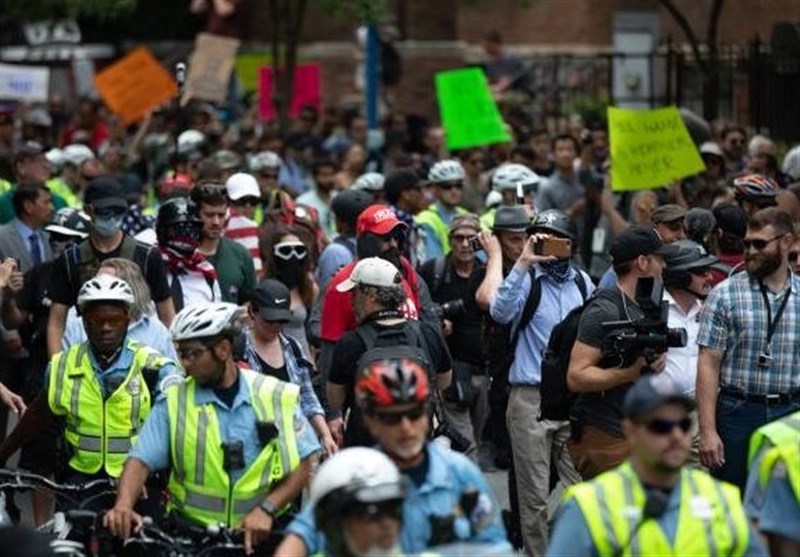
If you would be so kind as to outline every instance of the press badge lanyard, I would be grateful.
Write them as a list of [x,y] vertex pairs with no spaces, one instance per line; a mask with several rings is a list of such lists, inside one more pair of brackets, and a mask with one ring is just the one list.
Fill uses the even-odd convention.
[[783,300],[778,309],[773,320],[771,306],[767,293],[766,288],[763,283],[759,282],[760,290],[767,309],[768,324],[766,342],[766,346],[764,350],[765,355],[769,353],[772,338],[779,322],[787,305],[791,292],[791,282]]

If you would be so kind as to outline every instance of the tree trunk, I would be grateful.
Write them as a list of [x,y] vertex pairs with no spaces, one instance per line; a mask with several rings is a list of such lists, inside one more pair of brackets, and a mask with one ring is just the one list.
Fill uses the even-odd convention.
[[297,52],[304,22],[307,0],[269,0],[269,6],[272,23],[271,47],[273,62],[273,89],[271,94],[277,117],[280,134],[286,134],[289,130],[291,117],[290,113],[291,101],[293,94],[293,83],[297,61]]

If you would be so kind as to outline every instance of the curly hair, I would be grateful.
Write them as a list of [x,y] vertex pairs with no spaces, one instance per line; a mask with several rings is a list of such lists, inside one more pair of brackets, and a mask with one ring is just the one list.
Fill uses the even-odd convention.
[[391,286],[387,287],[362,285],[360,289],[375,296],[382,307],[388,310],[400,310],[407,298],[406,292],[402,286]]

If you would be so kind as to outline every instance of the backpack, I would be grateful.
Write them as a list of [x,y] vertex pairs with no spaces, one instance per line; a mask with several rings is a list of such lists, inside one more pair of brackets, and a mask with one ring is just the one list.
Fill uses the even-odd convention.
[[[67,249],[64,254],[66,260],[67,274],[67,279],[74,292],[77,294],[84,283],[95,276],[100,267],[101,262],[97,257],[88,239]],[[146,264],[148,255],[152,247],[138,241],[129,235],[124,235],[118,257],[132,261],[141,269],[143,276],[147,276]]]
[[572,348],[577,338],[580,321],[585,310],[596,298],[612,299],[619,307],[620,301],[617,290],[605,290],[599,289],[583,304],[573,309],[567,315],[552,331],[541,361],[541,376],[540,391],[541,399],[539,420],[564,421],[570,419],[570,410],[577,397],[576,393],[570,392],[567,385],[567,374],[569,366]]
[[383,359],[398,358],[409,358],[417,360],[424,368],[429,370],[429,379],[433,379],[435,372],[432,368],[430,353],[427,342],[419,321],[413,320],[406,320],[402,329],[394,328],[382,328],[378,330],[372,326],[359,326],[354,330],[366,348],[365,352],[359,357],[356,367],[358,372],[365,368],[370,362]]

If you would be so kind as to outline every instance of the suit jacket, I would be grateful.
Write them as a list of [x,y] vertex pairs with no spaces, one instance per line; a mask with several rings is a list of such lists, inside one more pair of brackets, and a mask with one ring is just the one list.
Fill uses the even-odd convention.
[[[23,238],[19,232],[13,221],[0,226],[0,261],[8,257],[12,257],[18,259],[23,273],[29,271],[33,266],[33,262],[30,250],[30,246],[28,238]],[[40,231],[39,235],[40,245],[42,252],[43,262],[52,259],[52,252],[49,243],[49,236],[45,231]]]

